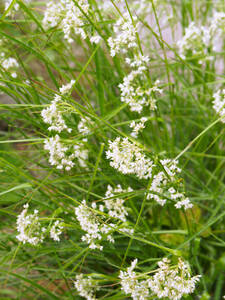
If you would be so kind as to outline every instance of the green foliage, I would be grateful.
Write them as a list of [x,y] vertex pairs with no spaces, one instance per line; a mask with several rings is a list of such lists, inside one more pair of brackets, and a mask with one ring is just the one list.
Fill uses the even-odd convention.
[[[149,78],[153,82],[158,79],[163,83],[163,93],[157,97],[157,111],[151,112],[147,109],[143,112],[149,119],[145,128],[136,141],[131,137],[129,125],[132,120],[140,120],[140,115],[130,110],[127,104],[121,102],[118,86],[129,72],[122,53],[110,58],[107,38],[112,35],[112,25],[116,16],[117,1],[111,1],[114,13],[105,16],[103,11],[90,15],[86,25],[89,32],[98,31],[103,40],[97,45],[74,34],[74,43],[68,44],[58,26],[46,30],[42,25],[43,11],[46,3],[35,1],[29,4],[24,1],[13,1],[7,10],[0,13],[0,37],[4,42],[1,50],[7,51],[7,55],[16,58],[19,64],[18,75],[15,79],[0,64],[0,101],[7,95],[10,99],[10,104],[0,104],[2,128],[0,132],[0,219],[0,299],[81,299],[73,284],[78,273],[91,274],[102,288],[98,293],[98,299],[129,299],[122,293],[118,279],[119,270],[124,270],[135,258],[139,259],[138,270],[142,273],[157,269],[157,261],[164,257],[181,256],[189,262],[193,273],[203,275],[194,293],[185,299],[221,299],[224,292],[225,247],[224,208],[225,201],[224,142],[225,133],[224,124],[212,108],[213,95],[225,82],[225,76],[218,72],[214,59],[218,56],[224,69],[224,45],[221,53],[216,54],[210,49],[213,60],[203,66],[196,57],[181,58],[176,45],[166,39],[160,12],[165,7],[172,12],[171,23],[172,36],[176,34],[173,22],[180,24],[183,30],[193,20],[204,24],[211,16],[215,8],[213,1],[160,1],[160,6],[154,5],[153,1],[149,1],[153,23],[148,24],[148,17],[137,16],[146,32],[145,40],[139,37],[140,46],[145,54],[150,56]],[[189,210],[177,210],[170,200],[163,208],[153,200],[147,200],[146,193],[151,182],[131,175],[124,175],[111,167],[105,155],[109,140],[114,140],[117,136],[127,137],[145,151],[147,157],[153,158],[155,163],[164,158],[179,158],[182,186],[194,206]],[[103,200],[108,184],[115,187],[119,184],[125,188],[131,185],[133,192],[121,195],[129,212],[128,222],[134,230],[133,235],[116,231],[114,244],[103,241],[104,251],[91,250],[86,243],[81,241],[82,232],[73,210],[85,199],[90,202]],[[89,152],[88,169],[77,165],[69,171],[59,170],[48,163],[49,154],[44,150],[43,143],[46,138],[53,136],[41,116],[41,111],[48,106],[62,85],[71,80],[75,80],[72,94],[63,96],[64,108],[70,112],[66,120],[68,127],[73,129],[71,134],[62,134],[65,142],[75,146],[83,137],[76,129],[81,117],[90,117],[92,124],[86,145]],[[36,247],[17,241],[16,220],[26,202],[30,204],[31,210],[38,209],[42,218],[63,220],[64,230],[59,242],[48,239]],[[11,17],[7,15],[17,2],[20,10]],[[217,1],[217,9],[225,11],[224,1]],[[92,0],[90,4],[93,8],[98,6],[98,1]]]

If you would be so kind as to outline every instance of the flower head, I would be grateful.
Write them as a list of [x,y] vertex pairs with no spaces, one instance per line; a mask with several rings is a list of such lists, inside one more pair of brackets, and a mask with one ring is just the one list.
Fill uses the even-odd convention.
[[95,291],[99,288],[97,288],[95,283],[93,279],[89,276],[85,278],[83,274],[80,274],[76,276],[76,280],[74,283],[75,287],[79,293],[79,295],[87,299],[88,300],[94,300],[96,299],[94,293],[95,295]]
[[44,233],[46,230],[43,226],[42,228],[39,220],[38,211],[39,210],[34,210],[33,214],[28,214],[28,210],[29,206],[27,203],[25,206],[24,204],[24,209],[21,213],[17,218],[17,230],[19,234],[16,237],[17,239],[23,243],[23,244],[28,243],[35,246],[43,242],[44,237]]
[[113,141],[109,141],[109,149],[106,153],[106,157],[110,160],[110,165],[124,174],[135,174],[138,178],[142,179],[142,178],[146,179],[151,178],[152,174],[153,163],[151,159],[147,158],[141,149],[135,144],[128,141],[128,138],[122,138],[118,137]]

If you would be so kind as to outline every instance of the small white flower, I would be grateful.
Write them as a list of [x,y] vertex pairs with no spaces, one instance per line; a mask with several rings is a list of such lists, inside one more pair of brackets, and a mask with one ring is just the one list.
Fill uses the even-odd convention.
[[120,271],[120,273],[119,277],[121,280],[121,288],[124,292],[127,296],[127,294],[131,294],[131,297],[135,300],[142,300],[149,299],[149,296],[148,283],[146,280],[138,281],[137,276],[137,275],[134,271],[135,268],[137,264],[137,259],[135,259],[131,264],[131,266],[127,268],[127,271]]
[[45,10],[44,17],[42,21],[43,27],[46,29],[57,26],[60,21],[62,13],[63,13],[64,7],[62,3],[56,3],[53,1],[48,1],[47,4],[47,6]]
[[73,151],[75,152],[73,153],[74,157],[78,160],[79,165],[83,168],[88,168],[87,164],[88,156],[88,148],[87,150],[82,142],[80,144],[74,145]]
[[202,27],[202,28],[197,27],[194,22],[191,22],[187,28],[185,30],[185,34],[182,38],[182,39],[178,41],[179,55],[184,59],[186,58],[186,54],[188,51],[192,51],[194,55],[195,54],[201,54],[203,50],[204,46],[203,40],[204,36],[204,33],[207,33],[208,36],[208,33],[206,29],[207,28]]
[[97,218],[97,214],[86,205],[86,201],[84,200],[83,200],[80,206],[76,207],[75,210],[76,217],[79,222],[81,227],[86,233],[83,237],[82,235],[82,241],[84,241],[88,244],[91,249],[97,249],[102,250],[102,246],[99,245],[99,241],[102,239],[101,224]]
[[162,90],[160,87],[159,89],[160,81],[156,80],[154,84],[150,86],[145,72],[147,68],[146,64],[148,61],[148,57],[141,56],[140,58],[136,57],[133,61],[129,59],[126,60],[128,64],[134,68],[128,75],[123,78],[123,83],[119,84],[119,88],[121,92],[121,101],[127,103],[130,107],[131,111],[135,111],[141,113],[144,106],[149,106],[151,110],[156,110],[156,103],[155,92],[162,94]]
[[166,297],[171,300],[178,300],[187,295],[193,293],[195,288],[195,284],[199,281],[201,276],[199,275],[191,277],[189,265],[180,258],[179,258],[177,266],[170,266],[170,259],[165,258],[158,263],[159,268],[156,273],[153,277],[148,279],[148,285],[153,295],[157,296],[159,298]]
[[189,209],[193,207],[193,204],[190,202],[189,198],[185,198],[182,194],[181,200],[183,197],[183,200],[178,201],[175,205],[176,208],[179,209],[183,207],[184,207],[185,210]]
[[147,118],[145,117],[143,117],[141,118],[139,123],[135,123],[135,121],[132,121],[130,125],[130,128],[133,128],[133,130],[131,134],[132,137],[137,138],[140,131],[142,131],[145,127],[145,122],[147,122]]
[[63,226],[61,221],[60,223],[58,219],[52,226],[50,230],[50,237],[55,241],[60,241],[59,235],[60,236],[62,234]]
[[[124,189],[119,185],[114,190],[109,184],[107,189],[103,203],[98,205],[94,202],[91,204],[91,208],[87,205],[84,199],[79,206],[75,208],[75,213],[76,217],[79,222],[81,227],[86,233],[81,239],[88,244],[89,244],[89,248],[102,250],[103,248],[100,243],[104,237],[107,240],[111,243],[114,243],[114,238],[112,234],[116,229],[118,221],[125,223],[120,224],[119,231],[129,234],[133,234],[133,230],[128,227],[126,223],[127,220],[126,217],[128,214],[126,207],[124,205],[125,200],[116,196],[119,192],[119,194],[131,192],[133,190],[130,188]],[[107,223],[110,221],[103,215],[97,212],[102,212],[106,213],[113,218],[111,223]]]
[[[192,21],[186,29],[185,28],[185,33],[183,37],[178,41],[179,54],[184,60],[189,52],[193,55],[197,55],[201,57],[209,54],[207,49],[211,46],[213,49],[213,51],[220,51],[219,46],[221,44],[219,41],[220,37],[224,34],[225,30],[225,12],[219,12],[215,11],[211,20],[209,24],[205,26],[198,26]],[[203,63],[202,58],[198,63]],[[203,59],[208,59],[207,57]]]
[[66,94],[70,92],[72,88],[75,83],[75,80],[71,80],[68,84],[64,85],[59,89],[61,94],[63,95]]
[[10,75],[14,78],[18,77],[16,76],[18,75],[14,72]]
[[218,30],[220,35],[224,30],[225,32],[225,13],[223,12],[219,12],[215,11],[212,19],[211,22],[210,30],[212,34],[214,34],[218,33]]
[[94,124],[91,120],[90,118],[86,117],[85,118],[81,118],[80,122],[78,124],[78,131],[83,134],[85,135],[89,133],[90,133],[90,127],[93,126],[94,126]]
[[45,29],[57,26],[62,30],[64,34],[64,38],[69,42],[67,43],[72,43],[74,39],[73,38],[73,34],[80,35],[82,39],[86,39],[87,35],[84,28],[85,22],[85,16],[83,12],[88,15],[89,5],[87,0],[77,0],[77,3],[80,7],[76,6],[72,0],[60,0],[58,3],[51,1],[47,3],[47,10],[46,8],[43,21],[43,25]]
[[129,142],[127,138],[122,138],[118,137],[113,141],[109,141],[109,149],[106,153],[106,157],[110,160],[110,165],[119,171],[124,174],[135,174],[138,178],[142,179],[142,178],[146,179],[151,178],[152,174],[152,169],[154,165],[151,159],[147,158],[141,149],[133,143]]
[[[17,73],[15,71],[19,66],[19,65],[16,59],[11,57],[6,57],[6,54],[3,52],[1,52],[0,55],[0,63],[3,68],[9,72],[11,72],[11,76],[14,78],[18,77],[17,76]],[[1,39],[0,41],[1,43]]]
[[137,259],[134,260],[129,268],[125,271],[120,271],[119,277],[121,280],[121,288],[125,293],[131,295],[132,299],[137,300],[143,300],[153,298],[155,296],[159,299],[163,298],[167,298],[171,300],[178,300],[187,295],[193,293],[196,284],[200,279],[201,276],[199,275],[191,277],[189,265],[180,258],[178,260],[178,264],[174,266],[170,266],[170,259],[164,258],[157,263],[159,267],[153,276],[149,276],[145,275],[145,279],[140,281],[141,274],[137,274],[134,270],[137,264]]
[[175,181],[175,177],[179,172],[180,174],[181,170],[178,166],[178,161],[167,159],[165,159],[160,161],[161,165],[163,166],[164,170],[159,172],[154,175],[149,191],[147,195],[147,199],[152,199],[162,206],[164,206],[165,205],[167,201],[167,197],[163,196],[166,194],[170,194],[168,195],[172,200],[176,200],[175,206],[178,210],[179,209],[183,206],[185,210],[193,207],[193,205],[188,198],[187,199],[183,193],[177,192],[175,188],[170,185]]
[[101,36],[97,35],[96,36],[92,36],[90,39],[91,44],[92,43],[97,44],[102,40]]
[[76,288],[80,296],[81,296],[87,299],[88,300],[94,300],[96,299],[94,293],[95,295],[96,290],[98,290],[95,283],[91,277],[89,275],[86,279],[83,274],[80,274],[76,276],[76,281],[74,281],[75,288]]
[[46,229],[42,227],[40,223],[38,214],[38,210],[34,210],[34,214],[28,214],[28,210],[29,206],[27,203],[25,206],[24,204],[24,209],[21,213],[17,218],[17,230],[19,234],[16,237],[17,239],[23,243],[23,244],[28,243],[35,246],[43,242],[44,238],[44,233]]
[[10,57],[5,59],[1,62],[3,69],[4,67],[7,71],[8,70],[12,68],[16,68],[19,67],[17,60],[13,58]]
[[66,131],[71,132],[72,129],[67,126],[63,118],[62,109],[60,103],[61,105],[62,100],[61,96],[57,95],[55,95],[54,99],[51,103],[47,108],[42,110],[41,115],[43,119],[44,122],[51,125],[48,129],[50,131],[62,132],[64,130],[68,130]]
[[111,37],[108,39],[108,43],[110,47],[110,53],[112,57],[121,52],[125,53],[129,50],[127,49],[135,48],[137,47],[137,43],[136,38],[137,28],[136,23],[137,19],[135,16],[133,19],[133,23],[130,18],[129,14],[126,13],[122,19],[122,17],[117,21],[113,27],[113,32],[114,30],[115,37]]
[[86,161],[88,158],[88,151],[84,146],[84,144],[81,140],[80,144],[74,145],[73,147],[71,146],[66,145],[63,143],[58,135],[55,135],[55,136],[45,140],[44,143],[44,149],[49,151],[50,156],[49,159],[50,164],[57,167],[57,169],[64,169],[68,171],[75,165],[74,161],[76,158],[78,162],[81,167],[87,167]]
[[[128,214],[126,207],[124,205],[125,199],[117,197],[116,198],[116,194],[120,194],[134,191],[129,187],[126,189],[122,189],[121,185],[117,185],[117,188],[113,189],[110,185],[108,185],[104,200],[105,208],[107,209],[107,213],[112,217],[116,218],[124,222],[126,222],[126,217]],[[113,198],[114,199],[109,199],[109,198]]]

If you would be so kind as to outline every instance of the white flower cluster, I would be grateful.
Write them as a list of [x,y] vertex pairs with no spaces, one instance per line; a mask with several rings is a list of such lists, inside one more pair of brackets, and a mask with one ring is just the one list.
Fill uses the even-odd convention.
[[68,128],[63,117],[62,110],[60,107],[60,103],[62,100],[61,96],[57,95],[55,95],[54,99],[51,103],[46,109],[42,110],[41,114],[44,122],[51,125],[48,129],[50,131],[62,132],[64,130],[68,130],[66,131],[70,132],[73,130],[70,128]]
[[83,200],[81,204],[77,207],[75,208],[75,212],[77,219],[79,222],[82,229],[83,230],[88,233],[82,236],[82,241],[86,242],[89,246],[90,249],[97,249],[101,250],[104,248],[97,242],[101,240],[102,240],[103,236],[101,235],[105,234],[109,234],[107,236],[107,240],[111,242],[113,242],[114,241],[112,237],[109,233],[111,229],[108,225],[104,224],[102,225],[100,222],[100,218],[95,211],[87,206],[85,200]]
[[108,38],[108,43],[110,47],[110,53],[112,57],[113,57],[120,52],[127,53],[128,49],[135,48],[139,45],[137,45],[136,35],[137,31],[137,27],[136,22],[137,24],[137,19],[135,16],[132,21],[128,13],[126,13],[123,18],[121,17],[119,18],[113,27],[113,30],[116,36],[114,38],[112,37]]
[[124,174],[135,174],[138,178],[142,179],[146,179],[151,178],[152,174],[153,163],[151,159],[147,158],[143,152],[138,146],[133,143],[129,142],[128,138],[122,138],[118,137],[113,141],[109,141],[109,149],[106,153],[106,157],[110,160],[110,164],[111,166]]
[[141,113],[144,106],[149,106],[151,110],[156,110],[156,102],[155,93],[157,92],[161,94],[163,90],[159,88],[160,82],[159,80],[156,80],[154,84],[151,86],[146,76],[147,68],[147,64],[149,61],[149,57],[140,55],[139,57],[135,57],[134,60],[127,58],[126,61],[133,69],[128,75],[123,78],[123,83],[119,84],[119,86],[121,93],[121,101],[127,103],[130,107],[131,111],[135,111]]
[[[89,207],[84,199],[79,206],[75,208],[75,213],[76,217],[79,222],[81,227],[86,233],[86,234],[82,236],[82,240],[88,244],[90,249],[97,249],[102,250],[103,246],[98,243],[105,237],[109,242],[114,243],[114,239],[112,235],[113,231],[115,231],[117,226],[117,222],[125,222],[120,225],[120,231],[125,233],[132,234],[133,230],[128,228],[126,223],[126,216],[128,215],[126,207],[124,205],[125,200],[118,197],[117,199],[116,194],[119,193],[127,193],[132,191],[131,187],[125,190],[119,185],[114,189],[110,186],[108,186],[105,196],[107,196],[103,200],[103,204],[98,205],[94,202],[92,203],[92,207]],[[97,212],[107,213],[113,219],[108,223],[109,220],[102,214]]]
[[118,186],[114,189],[109,185],[108,185],[104,200],[105,207],[107,210],[107,212],[111,217],[116,218],[122,221],[122,222],[126,222],[126,217],[128,214],[127,209],[124,205],[125,199],[117,197],[116,198],[116,194],[120,194],[132,192],[133,191],[132,188],[128,187],[127,189],[122,189],[121,185],[116,185]]
[[184,60],[188,51],[192,51],[193,54],[202,54],[202,52],[206,51],[208,46],[209,46],[210,38],[209,29],[208,31],[206,27],[200,27],[202,28],[197,27],[194,22],[191,22],[187,28],[185,30],[185,34],[182,38],[182,39],[178,41],[179,54]]
[[96,36],[92,36],[90,39],[90,42],[94,44],[98,44],[102,39],[102,37],[98,35],[94,35]]
[[76,276],[76,281],[74,281],[75,288],[76,288],[79,293],[79,295],[87,299],[88,300],[94,300],[96,299],[95,295],[94,295],[97,289],[93,280],[89,275],[87,278],[86,277],[85,279],[83,274],[80,274]]
[[[130,107],[131,111],[135,111],[141,113],[144,106],[150,106],[151,111],[156,109],[156,105],[155,92],[162,93],[162,91],[159,87],[160,82],[157,79],[154,84],[150,83],[147,74],[147,65],[149,62],[149,56],[144,56],[137,50],[138,54],[135,55],[133,59],[129,58],[125,59],[127,64],[132,68],[131,72],[123,78],[123,82],[119,84],[119,88],[121,92],[121,101],[127,103]],[[112,57],[121,52],[126,53],[130,48],[134,49],[138,48],[137,39],[138,24],[137,23],[137,17],[131,18],[129,14],[125,12],[124,17],[120,17],[114,26],[113,29],[115,36],[108,39],[108,43],[110,47],[110,53]]]
[[[124,16],[119,18],[113,27],[113,29],[115,36],[108,39],[108,43],[110,47],[110,53],[112,57],[121,52],[126,54],[130,48],[135,49],[139,53],[135,55],[133,59],[129,58],[125,59],[127,64],[132,68],[131,72],[126,76],[124,77],[123,82],[119,84],[119,88],[121,92],[121,101],[127,103],[130,107],[131,111],[134,111],[140,113],[142,112],[144,106],[150,106],[151,111],[156,109],[156,105],[155,92],[163,93],[159,86],[160,83],[158,79],[153,85],[149,80],[147,74],[147,65],[149,62],[149,56],[143,56],[138,49],[137,37],[138,27],[137,17],[133,17],[132,20],[130,16],[123,8],[122,11],[124,10]],[[132,0],[130,4],[132,7],[138,6],[141,12],[146,5],[149,7],[149,3],[143,3],[143,1],[137,1],[134,4]],[[117,3],[118,6],[121,3]]]
[[140,131],[142,131],[145,127],[145,123],[146,123],[148,119],[145,117],[143,117],[139,120],[141,121],[136,123],[137,122],[133,121],[131,122],[130,127],[130,128],[134,129],[133,130],[131,134],[132,137],[137,138]]
[[48,3],[47,1],[44,17],[42,21],[43,27],[46,29],[54,27],[61,23],[60,22],[60,21],[62,17],[62,12],[64,11],[64,7],[61,1],[59,2],[49,1]]
[[62,95],[64,95],[70,93],[72,89],[74,84],[75,84],[75,80],[71,80],[68,84],[64,85],[62,85],[62,86],[59,90]]
[[57,169],[61,169],[65,168],[66,171],[69,171],[75,165],[74,160],[76,158],[81,167],[87,167],[86,161],[88,158],[88,151],[84,146],[84,145],[81,141],[79,145],[75,145],[72,147],[70,147],[62,142],[59,136],[60,135],[55,135],[55,136],[45,140],[44,143],[44,149],[49,151],[50,156],[49,159],[50,164],[54,166],[57,166]]
[[1,52],[0,55],[0,63],[2,67],[6,70],[10,72],[12,77],[15,78],[17,77],[17,73],[15,71],[19,66],[19,65],[16,59],[11,57],[6,57],[6,54],[3,52]]
[[79,163],[80,167],[84,168],[88,168],[87,164],[88,156],[88,150],[85,146],[85,144],[87,141],[88,140],[84,139],[79,143],[81,144],[74,145],[74,158],[75,156],[78,161],[78,165]]
[[[45,227],[41,226],[39,214],[38,210],[34,210],[33,214],[29,214],[28,211],[29,205],[25,204],[23,210],[19,216],[18,214],[17,221],[17,230],[19,234],[16,237],[19,241],[23,243],[23,244],[28,243],[35,246],[43,242],[43,241],[46,236],[47,230]],[[58,241],[60,240],[59,237],[62,232],[63,228],[62,222],[56,221],[50,229],[50,236],[53,240]]]
[[28,243],[32,245],[37,245],[38,243],[42,243],[44,238],[44,233],[46,230],[46,228],[42,227],[39,221],[38,210],[34,210],[34,214],[27,214],[29,205],[25,203],[24,208],[24,209],[21,213],[17,218],[17,230],[19,234],[16,236],[18,240],[22,242],[23,244]]
[[120,273],[119,277],[121,280],[121,288],[127,296],[127,294],[130,294],[133,299],[136,300],[144,300],[149,298],[149,294],[148,283],[146,280],[141,280],[143,281],[138,280],[137,274],[134,271],[138,261],[136,258],[127,269],[126,271],[120,271]]
[[195,55],[203,56],[201,55],[203,54],[207,55],[208,47],[212,46],[213,50],[216,51],[218,50],[218,38],[222,35],[225,30],[225,12],[215,12],[210,22],[209,26],[198,26],[192,21],[186,29],[185,28],[185,33],[183,37],[178,42],[179,54],[184,60],[189,52]]
[[[62,98],[59,94],[55,94],[55,96],[49,107],[46,107],[48,108],[42,110],[41,114],[44,122],[51,125],[48,129],[50,131],[63,132],[61,131],[66,130],[69,132],[73,131],[72,130],[71,128],[68,128],[63,118],[62,112],[63,114],[62,108],[59,106],[62,105]],[[60,93],[63,95],[67,94],[72,91],[71,90],[75,82],[75,80],[71,80],[71,82],[66,85],[63,85],[60,89]]]
[[90,133],[90,126],[94,126],[94,124],[89,117],[84,117],[86,118],[81,118],[80,122],[78,124],[78,131],[82,134],[86,135]]
[[60,0],[58,4],[54,1],[47,2],[47,8],[43,20],[43,25],[45,29],[47,29],[58,25],[64,34],[64,38],[70,43],[74,42],[73,41],[73,34],[80,35],[82,39],[86,39],[87,35],[84,29],[85,21],[85,15],[83,14],[88,14],[89,9],[89,5],[87,0],[80,0],[76,1],[77,5],[71,0]]
[[180,258],[177,265],[173,266],[170,265],[170,259],[165,258],[158,263],[159,268],[155,271],[156,273],[152,276],[148,276],[147,279],[141,280],[137,280],[142,276],[133,271],[137,263],[137,259],[134,260],[129,268],[125,271],[121,271],[119,276],[121,280],[122,289],[126,294],[130,294],[134,300],[141,300],[148,299],[155,296],[159,299],[163,298],[167,298],[171,300],[178,300],[185,296],[194,292],[195,286],[198,281],[199,281],[201,276],[199,275],[191,277],[190,269],[189,265]]
[[[117,169],[124,174],[134,174],[140,179],[150,179],[152,176],[153,167],[154,169],[156,167],[150,159],[146,157],[144,153],[140,149],[137,145],[128,141],[128,138],[122,138],[118,137],[113,141],[109,141],[109,149],[106,153],[106,157],[110,160],[110,164],[113,168]],[[155,174],[153,177],[151,185],[147,195],[147,199],[154,199],[158,203],[163,206],[167,201],[167,197],[177,201],[175,205],[177,209],[184,207],[184,209],[192,208],[192,204],[188,198],[182,193],[177,192],[172,186],[175,180],[175,175],[182,171],[177,167],[178,162],[173,160],[167,159],[159,161],[164,170],[161,171]],[[168,197],[162,196],[165,191]]]
[[193,293],[195,288],[196,283],[200,280],[201,275],[196,275],[198,276],[191,277],[190,268],[189,263],[184,262],[180,257],[176,266],[170,266],[170,259],[165,258],[158,263],[159,268],[154,276],[148,280],[148,284],[152,294],[157,296],[158,298],[162,298],[167,297],[172,300],[179,300],[184,296]]
[[162,195],[166,192],[168,197],[172,199],[177,201],[175,205],[176,208],[179,209],[183,206],[185,210],[193,207],[193,206],[189,199],[185,197],[183,193],[180,193],[176,191],[174,187],[171,187],[175,180],[175,175],[181,172],[181,169],[176,165],[178,165],[178,161],[167,159],[163,160],[160,161],[160,162],[164,169],[164,171],[161,171],[154,175],[147,197],[147,199],[152,199],[154,200],[162,206],[164,206],[167,201],[167,198]]
[[218,90],[215,94],[214,92],[213,99],[214,97],[213,106],[214,110],[217,112],[222,119],[221,121],[224,123],[225,123],[225,89],[221,89],[223,90]]
[[[75,145],[72,147],[67,145],[63,142],[58,134],[50,138],[44,140],[44,149],[49,151],[50,156],[49,159],[50,164],[57,167],[57,169],[64,169],[68,171],[75,165],[74,161],[75,157],[81,167],[87,167],[86,161],[88,158],[88,151],[84,146],[87,139],[83,139],[80,143]],[[61,95],[56,94],[53,100],[49,106],[41,112],[42,117],[44,122],[51,125],[48,129],[50,131],[63,132],[61,131],[65,130],[70,133],[73,130],[67,126],[63,117],[63,110],[61,107],[63,106],[62,99]],[[60,88],[60,92],[62,95],[70,93],[75,81],[71,79],[71,82],[65,85]],[[80,128],[77,130],[84,130],[84,125],[80,124]]]
[[60,238],[59,237],[62,233],[63,228],[62,221],[61,223],[58,219],[57,222],[56,220],[50,230],[50,237],[55,241],[60,241]]

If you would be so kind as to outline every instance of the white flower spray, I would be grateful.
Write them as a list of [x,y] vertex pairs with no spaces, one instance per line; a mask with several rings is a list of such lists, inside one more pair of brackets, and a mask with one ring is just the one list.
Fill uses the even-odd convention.
[[[119,185],[114,189],[108,185],[106,193],[102,204],[101,202],[98,206],[94,201],[90,208],[84,199],[79,206],[75,208],[75,213],[76,217],[79,222],[81,227],[86,233],[81,239],[88,244],[90,249],[98,249],[102,251],[103,247],[100,243],[104,238],[110,242],[114,243],[113,233],[117,228],[120,222],[120,226],[119,230],[128,234],[132,234],[133,230],[129,228],[127,224],[126,225],[128,212],[126,207],[124,205],[125,199],[124,199],[115,195],[120,194],[132,192],[131,188],[124,189]],[[100,212],[109,215],[112,219],[107,218],[106,215],[99,213]]]
[[72,43],[74,39],[73,38],[73,34],[80,35],[82,39],[86,39],[87,35],[83,27],[85,24],[85,17],[83,12],[88,15],[89,5],[87,0],[78,0],[77,2],[78,6],[76,6],[72,0],[60,0],[58,3],[54,1],[50,1],[47,5],[43,21],[43,25],[45,29],[47,29],[58,25],[61,30],[62,30],[64,34],[64,38],[70,43]]
[[[120,271],[119,277],[121,280],[121,288],[126,295],[130,294],[133,300],[143,300],[155,296],[159,298],[167,298],[171,300],[178,300],[185,296],[194,292],[196,283],[199,281],[201,276],[199,275],[192,277],[191,274],[189,264],[185,262],[179,257],[177,265],[170,265],[171,261],[165,257],[162,261],[158,262],[159,269],[155,270],[155,274],[151,276],[134,272],[134,270],[137,264],[137,259],[134,260],[131,265],[126,271]],[[144,280],[140,280],[140,278],[145,278]]]
[[138,44],[137,43],[136,32],[137,34],[137,29],[136,22],[137,24],[137,19],[135,16],[132,21],[128,13],[126,13],[122,19],[122,17],[118,19],[118,20],[113,27],[113,30],[115,37],[111,37],[108,39],[108,43],[110,47],[110,53],[112,57],[121,52],[125,53],[130,49],[132,49],[137,48]]
[[70,128],[68,128],[63,117],[63,112],[61,108],[60,107],[60,102],[62,102],[62,100],[61,96],[57,95],[56,94],[53,101],[52,101],[50,106],[42,111],[41,114],[44,122],[51,125],[48,129],[50,131],[62,132],[64,130],[70,132],[73,130]]
[[59,242],[60,240],[60,236],[62,233],[64,226],[63,228],[63,223],[58,220],[56,221],[55,221],[50,230],[50,238],[51,238],[55,241]]
[[178,264],[174,266],[170,266],[170,259],[165,258],[158,263],[159,268],[154,276],[148,280],[148,285],[153,295],[157,296],[158,298],[167,297],[172,300],[178,300],[185,296],[194,292],[196,283],[199,281],[201,276],[199,275],[192,277],[191,276],[189,263],[185,262],[180,258],[178,260]]
[[149,57],[140,55],[135,57],[133,60],[128,58],[127,57],[126,62],[132,67],[132,71],[128,75],[124,77],[123,82],[119,86],[121,93],[121,101],[127,103],[132,111],[136,112],[141,113],[144,107],[144,106],[148,106],[152,110],[156,109],[156,101],[155,93],[162,93],[162,89],[160,87],[159,89],[160,81],[156,80],[152,86],[147,76],[147,65],[149,61]]
[[[162,206],[166,205],[167,199],[168,198],[172,199],[172,200],[176,201],[175,206],[178,209],[184,207],[185,210],[193,207],[193,205],[190,201],[184,194],[177,191],[173,186],[177,177],[175,176],[181,172],[181,170],[178,166],[178,161],[167,159],[165,159],[160,161],[160,163],[164,169],[164,171],[161,171],[155,174],[152,181],[151,185],[149,189],[149,193],[147,195],[147,199],[152,199]],[[167,194],[167,197],[162,196]]]
[[[49,160],[50,164],[57,167],[57,169],[64,169],[69,172],[75,165],[74,159],[76,159],[81,168],[87,168],[88,151],[84,144],[88,141],[85,139],[81,140],[79,143],[72,146],[68,144],[64,139],[63,141],[57,133],[56,135],[50,138],[45,139],[44,144],[44,149],[49,151]],[[61,95],[56,94],[52,102],[47,108],[42,110],[41,115],[44,122],[51,125],[48,129],[50,131],[54,131],[60,133],[64,131],[71,133],[72,129],[67,126],[63,117],[64,115],[64,109],[63,111],[64,104],[62,101],[62,95],[71,93],[75,81],[71,80],[68,84],[64,85],[59,89],[61,94]],[[82,119],[78,125],[78,131],[83,134],[87,134],[88,128],[86,123],[89,121],[91,124],[91,119],[87,118],[86,119]]]
[[133,130],[131,134],[132,137],[137,138],[140,131],[141,132],[145,127],[145,123],[146,123],[148,119],[146,117],[142,117],[140,120],[140,122],[138,122],[132,121],[130,124],[130,128],[134,129]]
[[115,196],[118,194],[128,193],[133,191],[132,188],[128,187],[127,189],[122,189],[121,185],[116,185],[118,186],[114,189],[109,185],[108,184],[107,190],[105,194],[104,202],[105,208],[110,217],[116,218],[122,221],[122,222],[126,222],[126,217],[128,216],[128,212],[126,207],[124,205],[125,199]]
[[42,22],[43,26],[46,30],[53,27],[58,26],[58,28],[62,30],[65,39],[69,44],[73,43],[76,36],[78,36],[84,40],[90,36],[90,43],[98,44],[102,39],[100,35],[96,34],[91,37],[89,33],[85,28],[85,26],[89,21],[88,19],[90,6],[87,0],[77,0],[75,5],[74,0],[61,0],[59,1],[52,1],[48,2],[46,8],[43,20]]
[[81,167],[87,167],[86,161],[88,158],[88,151],[82,141],[78,144],[71,146],[67,144],[66,144],[60,139],[59,135],[55,135],[55,136],[45,140],[44,143],[44,149],[49,151],[49,161],[51,165],[56,166],[57,169],[66,169],[64,170],[69,171],[74,167],[75,163],[74,160],[76,159]]
[[[178,161],[173,160],[169,159],[160,160],[161,168],[165,169],[157,172],[158,168],[151,159],[147,158],[141,149],[136,145],[128,140],[128,138],[122,138],[118,137],[113,141],[109,141],[109,149],[106,153],[106,157],[110,160],[110,165],[119,171],[124,174],[132,174],[136,175],[140,179],[148,179],[153,178],[148,192],[147,193],[147,200],[152,199],[162,206],[166,204],[168,198],[176,201],[175,206],[177,209],[184,208],[185,210],[193,207],[193,205],[190,201],[184,194],[177,191],[173,186],[175,185],[176,177],[174,177],[182,171],[178,166]],[[153,170],[155,174],[152,178]],[[164,197],[165,194],[168,197]]]
[[146,156],[140,148],[136,145],[128,140],[128,138],[122,138],[118,137],[113,141],[109,141],[109,149],[106,153],[106,157],[110,160],[110,165],[119,171],[124,174],[132,174],[136,175],[140,179],[146,179],[151,178],[152,174],[152,169],[154,165],[152,160]]
[[24,209],[21,213],[17,218],[17,230],[19,234],[16,237],[19,241],[23,243],[23,244],[28,243],[35,246],[43,242],[44,238],[44,234],[46,230],[46,228],[41,226],[41,224],[39,220],[38,210],[34,210],[33,214],[28,214],[28,210],[29,206],[28,204],[24,204]]
[[34,210],[33,214],[28,212],[29,206],[29,204],[25,204],[24,207],[23,211],[18,215],[17,220],[17,230],[18,234],[16,237],[19,241],[25,244],[27,243],[31,245],[36,246],[42,243],[47,236],[48,232],[50,237],[50,238],[54,240],[55,241],[60,241],[59,237],[62,233],[64,227],[62,221],[56,220],[48,231],[46,227],[42,226],[41,221],[38,210]]
[[120,271],[120,273],[119,277],[121,280],[121,288],[127,296],[129,293],[133,299],[136,300],[143,300],[148,299],[149,296],[148,283],[146,280],[141,280],[143,281],[138,280],[137,274],[134,271],[138,261],[136,258],[127,269],[126,271]]
[[87,299],[88,300],[96,300],[95,293],[98,289],[98,288],[95,283],[91,276],[84,277],[84,274],[80,274],[76,276],[76,280],[74,282],[75,287],[77,290],[80,296],[81,296]]
[[[191,22],[187,28],[185,29],[185,33],[183,37],[177,43],[179,51],[181,58],[185,59],[187,55],[191,53],[193,55],[199,56],[199,58],[203,56],[208,55],[208,47],[212,47],[213,51],[219,51],[218,45],[220,44],[219,39],[225,31],[225,12],[219,12],[215,11],[212,18],[210,20],[208,25],[204,26],[198,26],[195,22]],[[198,61],[201,63],[202,59]]]

